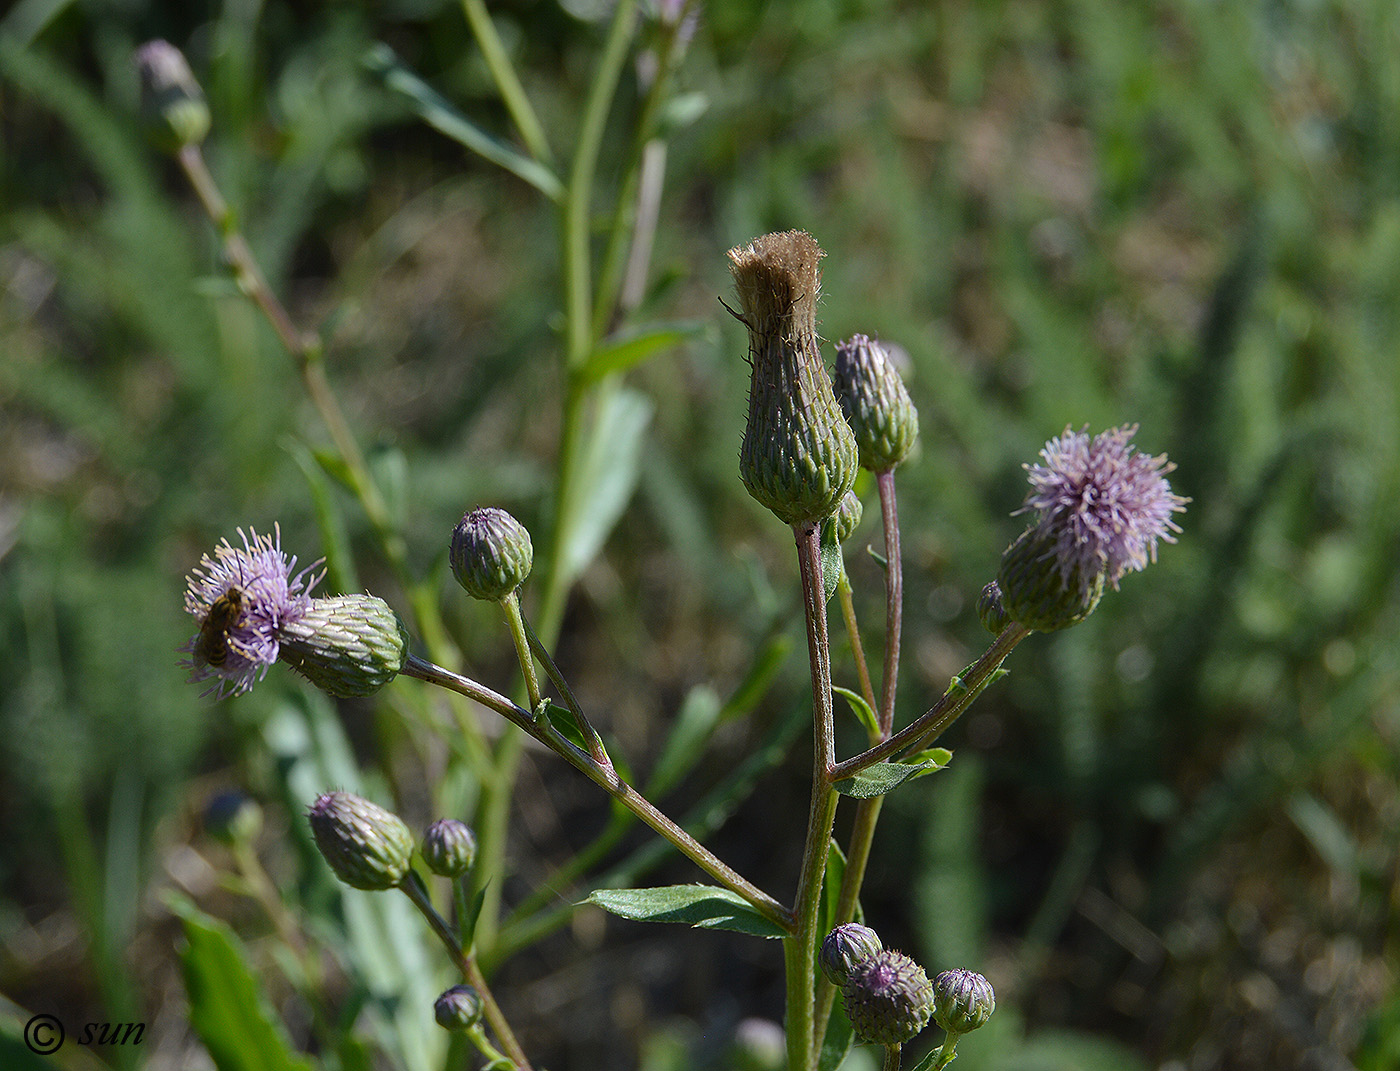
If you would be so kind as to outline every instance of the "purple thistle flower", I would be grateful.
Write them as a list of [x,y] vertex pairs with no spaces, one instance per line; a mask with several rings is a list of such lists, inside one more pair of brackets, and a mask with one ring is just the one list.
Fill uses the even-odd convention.
[[1085,599],[1101,577],[1115,588],[1125,571],[1139,571],[1156,558],[1157,541],[1175,543],[1174,533],[1181,531],[1171,515],[1184,510],[1189,499],[1173,493],[1164,475],[1176,469],[1164,455],[1153,457],[1138,452],[1129,442],[1139,427],[1135,424],[1107,430],[1091,439],[1086,430],[1075,433],[1068,426],[1063,434],[1047,443],[1041,454],[1045,464],[1025,465],[1032,490],[1016,514],[1039,511],[1033,535],[1051,546],[1062,581],[1068,586],[1075,577]]
[[237,529],[244,548],[234,548],[226,539],[216,547],[212,557],[206,554],[188,576],[184,607],[199,621],[199,632],[179,649],[193,655],[180,663],[191,669],[191,683],[217,677],[217,682],[202,694],[216,693],[219,697],[247,692],[278,658],[283,628],[299,620],[311,606],[309,592],[325,574],[309,576],[320,561],[294,574],[297,558],[287,556],[280,547],[280,527],[274,526],[274,534],[260,536],[251,527],[247,534]]

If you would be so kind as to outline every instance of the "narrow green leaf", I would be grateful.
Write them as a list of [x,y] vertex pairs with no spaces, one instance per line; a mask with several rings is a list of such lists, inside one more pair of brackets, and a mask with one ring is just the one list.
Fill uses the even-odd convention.
[[635,489],[646,430],[652,416],[653,404],[640,392],[624,388],[606,391],[579,467],[571,515],[561,519],[568,534],[562,564],[563,580],[571,583],[592,562],[616,524]]
[[933,749],[922,754],[926,757],[916,761],[888,762],[878,763],[849,778],[834,783],[833,787],[842,794],[853,798],[864,799],[882,795],[909,781],[944,768],[948,762],[940,755],[947,749]]
[[861,695],[853,691],[833,684],[832,691],[846,699],[852,710],[867,732],[872,735],[878,735],[879,731],[877,716],[873,710]]
[[726,930],[769,938],[781,938],[786,936],[781,928],[761,914],[746,901],[733,892],[717,887],[698,885],[680,885],[647,889],[612,889],[596,890],[585,900],[621,917],[636,921],[679,923],[699,928]]
[[663,324],[654,324],[617,334],[599,344],[580,373],[585,382],[595,382],[609,375],[622,372],[655,355],[686,341],[701,337],[708,331],[707,325],[699,321],[682,321]]
[[821,527],[819,553],[822,575],[824,601],[829,601],[836,590],[844,571],[844,564],[841,547],[835,536],[835,525],[824,523]]
[[401,61],[389,46],[381,43],[370,47],[362,62],[368,70],[381,78],[386,87],[404,98],[417,115],[431,126],[487,160],[514,174],[537,189],[552,201],[561,202],[565,191],[561,180],[549,168],[517,152],[470,121]]
[[178,899],[171,904],[182,920],[186,946],[179,952],[190,1006],[190,1022],[220,1071],[310,1071],[310,1064],[292,1052],[288,1040],[267,1006],[263,988],[247,964],[236,936],[225,924],[204,914],[191,905]]

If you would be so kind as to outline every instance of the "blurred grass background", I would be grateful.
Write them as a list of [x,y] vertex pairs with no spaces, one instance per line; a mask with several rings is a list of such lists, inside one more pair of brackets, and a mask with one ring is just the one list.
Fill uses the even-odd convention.
[[[961,1067],[1400,1068],[1396,564],[1400,527],[1400,8],[1386,0],[956,2],[707,2],[679,86],[706,109],[672,141],[648,312],[711,323],[708,335],[629,374],[656,406],[636,497],[570,603],[560,653],[581,694],[641,766],[686,691],[708,681],[726,695],[775,623],[799,635],[789,535],[748,499],[735,475],[747,380],[743,335],[714,300],[730,293],[723,250],[770,229],[808,228],[826,248],[822,333],[832,340],[863,330],[903,347],[924,431],[920,455],[900,472],[907,596],[902,718],[918,714],[983,645],[973,603],[1017,525],[1023,463],[1063,427],[1141,422],[1140,447],[1178,461],[1173,488],[1193,497],[1181,541],[1076,629],[1023,644],[1004,682],[949,737],[954,767],[890,798],[863,900],[869,919],[932,970],[968,965],[997,985],[998,1017],[960,1048]],[[186,48],[215,114],[208,155],[268,274],[300,320],[324,326],[333,382],[402,510],[415,563],[440,571],[452,524],[474,503],[503,504],[531,527],[546,525],[558,406],[556,220],[529,189],[421,124],[360,63],[380,41],[488,130],[507,123],[455,3],[186,5],[20,0],[0,22],[0,766],[0,991],[26,1009],[154,1024],[144,1058],[184,1067],[189,1045],[161,888],[201,886],[196,814],[212,788],[260,783],[259,725],[301,690],[284,672],[235,702],[202,702],[177,666],[183,574],[236,525],[271,526],[305,562],[321,554],[306,459],[322,434],[272,333],[221,273],[216,240],[174,170],[141,142],[131,50],[156,35]],[[610,922],[605,938],[581,930],[506,971],[521,1009],[552,1000],[533,1034],[551,1067],[669,1067],[676,1038],[724,1033],[743,1014],[780,1015],[776,957],[715,935],[659,934]],[[491,7],[544,122],[561,145],[599,44],[596,4],[516,0]],[[548,755],[530,769],[507,900],[520,898],[547,858],[593,829],[600,804]],[[773,813],[804,814],[804,750],[729,823],[717,846],[785,898],[799,847]],[[415,761],[414,742],[391,711],[342,711],[365,764],[391,771]],[[455,623],[470,666],[504,686],[511,661],[499,630],[469,606]],[[855,554],[850,566],[878,650],[879,572]],[[384,568],[362,552],[359,585],[396,600]],[[765,707],[803,701],[799,658]],[[693,784],[745,752],[740,730]],[[270,805],[269,840],[300,819]],[[351,546],[370,545],[357,514],[346,513]]]

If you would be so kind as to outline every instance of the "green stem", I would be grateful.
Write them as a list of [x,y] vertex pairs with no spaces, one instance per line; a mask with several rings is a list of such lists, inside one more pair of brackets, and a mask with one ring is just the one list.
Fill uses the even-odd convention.
[[462,0],[464,13],[489,71],[516,128],[529,151],[537,161],[547,164],[552,162],[553,157],[542,127],[516,74],[482,0]]
[[882,1071],[899,1071],[901,1063],[901,1044],[885,1045],[885,1049],[882,1067]]
[[1006,628],[968,672],[961,688],[949,691],[925,714],[895,735],[860,754],[837,764],[830,772],[834,781],[849,777],[902,750],[926,748],[967,709],[1014,647],[1030,634],[1030,630],[1014,623]]
[[802,586],[812,684],[814,734],[812,792],[802,866],[794,909],[798,926],[793,936],[784,940],[787,996],[786,1022],[789,1071],[805,1071],[812,1066],[818,1046],[814,1025],[817,930],[819,924],[822,885],[838,798],[831,786],[831,773],[834,763],[834,728],[826,608],[820,565],[819,526],[810,523],[794,526]]
[[902,630],[902,569],[898,517],[893,468],[876,474],[881,505],[886,563],[885,572],[887,601],[886,614],[886,639],[879,720],[882,736],[887,737],[892,733]]
[[613,767],[600,765],[585,751],[579,748],[546,723],[536,724],[529,712],[484,685],[410,655],[401,672],[461,694],[503,715],[515,726],[544,744],[590,778],[623,806],[668,841],[720,884],[745,899],[762,915],[790,933],[794,927],[793,914],[717,857],[621,778]]
[[[851,645],[857,677],[862,694],[872,711],[879,711],[859,630],[849,575],[843,570],[837,589],[844,625]],[[878,742],[878,738],[870,740],[872,744]]]
[[531,1071],[531,1066],[479,968],[474,955],[464,949],[453,930],[435,909],[421,880],[416,872],[410,871],[400,888],[425,918],[436,935],[448,951],[466,983],[476,990],[481,999],[484,1017],[495,1033],[508,1057],[519,1071]]
[[518,591],[511,591],[501,602],[521,670],[531,710],[537,710],[542,702],[542,695],[531,651],[528,630],[521,611]]
[[564,205],[563,246],[563,264],[565,277],[566,369],[572,374],[584,363],[593,348],[590,240],[592,191],[605,125],[635,27],[636,0],[619,0],[615,8],[608,37],[583,115]]

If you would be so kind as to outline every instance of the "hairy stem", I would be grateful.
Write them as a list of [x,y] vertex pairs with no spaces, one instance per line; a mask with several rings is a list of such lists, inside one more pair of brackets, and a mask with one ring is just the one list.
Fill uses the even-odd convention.
[[811,1068],[817,1049],[814,1025],[816,955],[822,884],[838,800],[830,776],[834,761],[834,727],[826,607],[821,573],[818,525],[810,523],[794,526],[802,586],[812,683],[814,733],[812,791],[803,861],[794,908],[797,920],[796,933],[785,941],[787,1050],[790,1071]]
[[400,888],[425,918],[436,935],[448,951],[466,983],[476,990],[482,1002],[483,1013],[508,1057],[519,1071],[531,1071],[531,1066],[502,1011],[496,1001],[472,953],[463,947],[452,928],[434,908],[426,890],[416,872],[411,871]]
[[900,538],[893,468],[876,474],[881,505],[886,563],[885,582],[887,600],[886,615],[886,639],[879,720],[882,736],[887,737],[892,734],[900,652],[902,621],[902,592],[903,588]]
[[410,655],[402,672],[461,694],[501,714],[523,731],[548,747],[590,778],[623,806],[673,845],[719,883],[744,899],[766,918],[788,931],[795,929],[792,913],[717,857],[620,777],[614,767],[601,765],[547,723],[536,723],[528,712],[504,696],[472,680]]
[[952,688],[927,712],[904,729],[877,745],[836,765],[832,771],[832,781],[838,781],[851,776],[901,751],[927,748],[968,708],[1015,646],[1030,634],[1030,630],[1013,622],[998,636],[991,646],[968,671],[959,688]]

